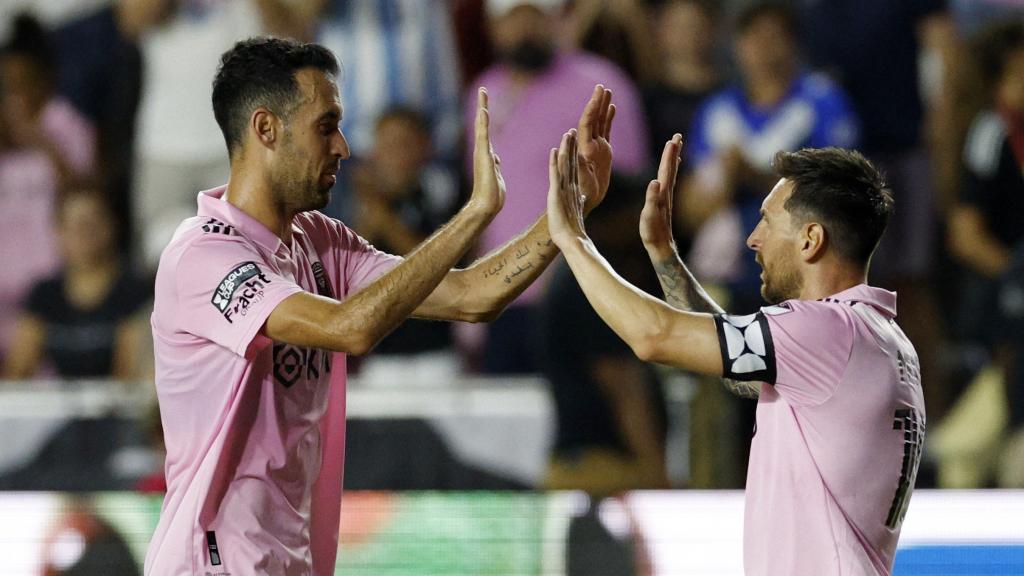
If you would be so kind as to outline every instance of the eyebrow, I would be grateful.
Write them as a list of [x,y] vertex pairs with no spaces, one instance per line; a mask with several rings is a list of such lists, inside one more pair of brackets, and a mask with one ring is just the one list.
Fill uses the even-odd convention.
[[342,115],[340,111],[336,110],[330,110],[320,115],[320,116],[317,120],[318,123],[325,121],[331,121],[340,122]]

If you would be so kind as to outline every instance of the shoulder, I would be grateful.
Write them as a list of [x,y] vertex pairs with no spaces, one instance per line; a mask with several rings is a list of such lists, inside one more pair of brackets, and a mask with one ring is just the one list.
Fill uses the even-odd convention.
[[706,123],[717,117],[719,118],[725,115],[735,116],[740,114],[740,109],[743,96],[742,91],[738,85],[730,85],[711,94],[701,102],[696,112],[694,123]]
[[856,329],[854,314],[851,307],[848,303],[832,299],[814,300],[789,300],[775,306],[764,307],[760,311],[764,316],[775,340],[787,340],[804,345],[813,345],[827,341],[839,342],[845,344],[851,342]]
[[821,73],[803,73],[798,81],[799,85],[794,97],[810,103],[820,116],[839,116],[852,113],[852,106],[844,90],[829,77]]
[[[224,259],[237,255],[251,259],[264,260],[254,243],[240,234],[236,228],[218,219],[204,216],[198,216],[185,219],[175,232],[171,241],[162,253],[157,270],[156,284],[159,292],[159,286],[168,282],[177,283],[179,274],[194,275],[198,268],[203,268],[208,264],[220,263]],[[183,265],[185,270],[179,270]]]
[[980,113],[974,118],[968,131],[964,149],[964,158],[965,166],[971,171],[982,177],[990,178],[997,173],[1003,147],[1007,137],[1007,126],[1001,116],[994,111],[988,110]]
[[617,81],[631,83],[624,71],[611,61],[601,56],[580,50],[561,53],[558,57],[560,67],[567,67],[577,75],[599,82],[608,83]]

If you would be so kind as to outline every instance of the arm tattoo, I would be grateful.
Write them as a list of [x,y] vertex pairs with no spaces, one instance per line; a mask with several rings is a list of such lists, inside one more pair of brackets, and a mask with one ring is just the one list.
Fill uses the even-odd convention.
[[724,313],[724,310],[707,295],[689,271],[677,256],[673,255],[655,264],[655,269],[666,297],[666,302],[676,308],[687,311],[708,313],[715,314]]
[[[654,264],[654,266],[668,304],[678,309],[694,312],[701,312],[713,314],[721,314],[725,311],[708,296],[676,254],[672,256]],[[760,383],[754,382],[744,382],[723,378],[722,381],[727,390],[736,396],[755,399],[759,398]]]
[[759,398],[760,382],[744,382],[723,378],[722,380],[723,384],[728,391],[737,396],[744,398],[756,399]]

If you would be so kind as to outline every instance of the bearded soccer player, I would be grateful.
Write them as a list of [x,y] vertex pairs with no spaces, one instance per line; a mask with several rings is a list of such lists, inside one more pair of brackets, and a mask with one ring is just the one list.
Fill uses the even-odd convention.
[[[152,322],[155,345],[157,390],[167,449],[167,494],[145,562],[146,575],[333,575],[337,550],[345,436],[345,354],[363,354],[407,317],[473,321],[492,319],[534,279],[556,255],[543,214],[524,234],[464,270],[451,269],[503,205],[505,192],[497,158],[490,146],[486,92],[479,92],[475,132],[473,192],[464,207],[443,227],[404,258],[380,253],[340,222],[315,212],[326,205],[341,162],[350,152],[339,126],[343,113],[335,80],[339,67],[332,53],[316,45],[260,37],[242,42],[223,55],[213,86],[213,108],[227,144],[231,167],[227,185],[198,194],[198,215],[183,222],[162,256],[157,274]],[[593,194],[588,209],[597,204],[607,191],[611,154],[608,136],[614,111],[610,92],[597,85],[580,119],[581,161],[596,176],[582,184]]]
[[587,237],[582,219],[583,205],[577,178],[591,169],[574,160],[576,134],[568,133],[550,158],[548,213],[550,230],[592,306],[640,358],[722,378],[732,393],[759,399],[747,479],[744,536],[744,569],[747,575],[782,575],[849,576],[891,574],[899,534],[915,479],[926,427],[917,353],[896,323],[896,294],[867,285],[868,262],[885,228],[894,201],[882,177],[860,153],[833,148],[778,153],[773,165],[780,179],[762,203],[761,219],[747,241],[762,269],[762,296],[773,305],[744,316],[726,315],[704,292],[675,253],[671,230],[672,198],[681,140],[679,134],[666,144],[657,179],[649,184],[640,226],[641,236],[662,283],[667,303],[648,296],[618,278]]

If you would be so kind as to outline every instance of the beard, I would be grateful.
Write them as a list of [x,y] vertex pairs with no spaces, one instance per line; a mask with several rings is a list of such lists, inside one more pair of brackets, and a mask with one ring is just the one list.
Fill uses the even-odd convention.
[[309,166],[296,154],[288,157],[283,164],[290,171],[278,173],[272,176],[272,186],[279,199],[291,210],[297,213],[322,209],[327,206],[330,200],[332,186],[323,184],[323,172],[315,171]]
[[524,72],[533,73],[541,72],[547,69],[553,60],[555,54],[554,47],[548,43],[530,40],[521,42],[499,54],[499,58],[511,67]]
[[771,271],[762,264],[764,272],[764,278],[761,288],[762,298],[769,304],[774,305],[787,300],[797,298],[802,288],[802,277],[794,270],[785,266],[777,266]]

